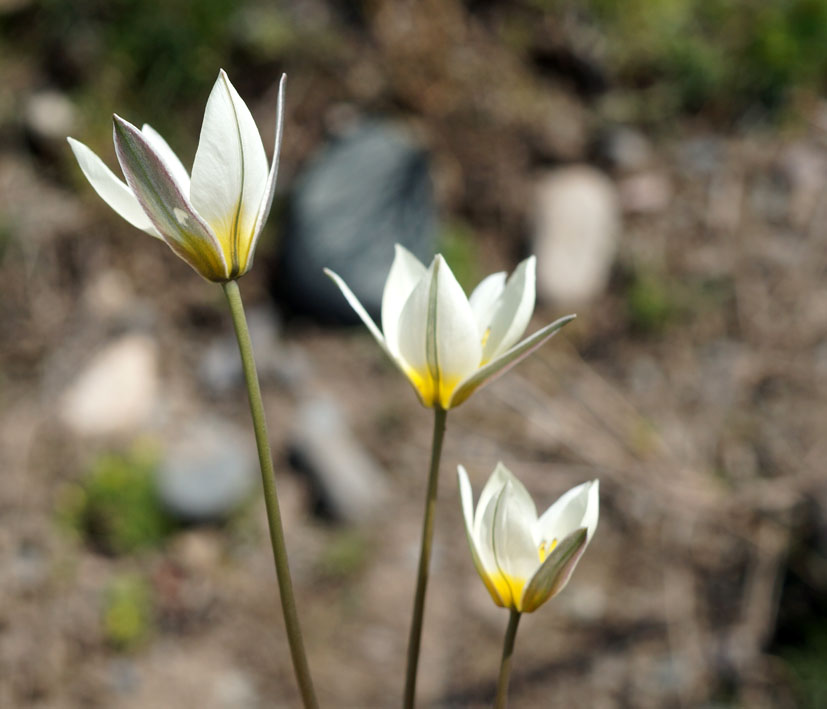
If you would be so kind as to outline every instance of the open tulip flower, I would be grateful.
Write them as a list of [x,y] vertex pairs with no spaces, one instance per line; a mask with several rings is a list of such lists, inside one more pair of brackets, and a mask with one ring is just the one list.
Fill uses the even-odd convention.
[[566,316],[543,328],[517,344],[524,332],[534,310],[536,261],[533,256],[521,262],[508,280],[504,272],[492,274],[483,280],[468,299],[442,256],[437,254],[428,269],[404,247],[397,245],[394,260],[384,287],[381,311],[381,331],[350,289],[338,275],[326,270],[383,349],[408,378],[425,406],[449,409],[462,403],[477,389],[505,371],[544,343],[575,315]]
[[503,464],[499,463],[483,489],[475,511],[473,506],[472,491],[465,468],[458,466],[458,477],[466,531],[474,563],[483,581],[496,604],[520,612],[532,612],[563,589],[596,529],[599,512],[599,480],[594,480],[580,485],[566,492],[538,519],[535,505],[525,487]]
[[217,282],[233,280],[247,272],[252,265],[256,244],[271,208],[275,186],[283,121],[284,75],[279,86],[274,155],[269,169],[260,135],[250,112],[222,69],[208,99],[191,176],[163,138],[147,124],[141,130],[118,116],[114,115],[114,140],[117,157],[126,180],[122,181],[85,145],[71,138],[69,142],[82,171],[100,197],[130,224],[166,242],[173,251],[206,279]]

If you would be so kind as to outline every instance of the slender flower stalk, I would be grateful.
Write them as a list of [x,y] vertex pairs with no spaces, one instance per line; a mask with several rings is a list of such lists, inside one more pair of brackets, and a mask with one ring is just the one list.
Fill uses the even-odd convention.
[[437,497],[439,468],[443,441],[446,427],[447,411],[437,406],[434,410],[434,425],[431,456],[422,531],[419,562],[413,612],[409,638],[404,696],[404,708],[410,709],[414,708],[419,653],[420,649],[425,600],[427,587],[434,529],[434,515]]
[[232,280],[222,284],[232,316],[243,366],[259,459],[269,530],[285,625],[295,673],[305,709],[317,709],[318,705],[306,657],[294,596],[277,494],[273,465],[263,404],[249,332],[237,281]]
[[442,439],[447,410],[462,404],[478,389],[505,372],[547,341],[575,315],[563,317],[521,340],[533,313],[535,302],[536,261],[533,255],[520,263],[509,278],[503,271],[487,276],[467,297],[442,255],[437,254],[428,268],[402,246],[397,245],[394,259],[384,287],[381,310],[381,330],[341,277],[330,271],[326,271],[383,350],[407,378],[423,405],[435,410],[435,426],[413,616],[408,651],[404,707],[413,708],[426,591],[433,533],[433,522]]
[[506,709],[509,683],[510,679],[513,652],[518,625],[522,614],[518,611],[512,609],[509,617],[509,621],[504,639],[500,670],[498,679],[496,699],[494,705],[495,709]]

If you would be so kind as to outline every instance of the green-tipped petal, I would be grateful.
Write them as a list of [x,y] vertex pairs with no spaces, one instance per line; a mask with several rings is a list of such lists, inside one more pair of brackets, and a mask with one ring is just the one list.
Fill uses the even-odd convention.
[[488,364],[482,367],[461,383],[454,392],[450,402],[450,407],[455,407],[461,404],[475,391],[507,371],[546,342],[567,323],[575,319],[576,315],[569,315],[561,318],[538,331]]
[[227,280],[229,273],[221,248],[216,237],[193,208],[153,146],[136,127],[116,115],[114,119],[114,138],[117,156],[129,186],[157,230],[174,252],[208,280],[217,281]]
[[130,188],[112,172],[94,152],[81,142],[69,137],[67,140],[84,175],[98,195],[118,214],[133,226],[144,231],[157,238],[162,238],[141,206],[137,198]]
[[489,328],[483,351],[482,362],[488,362],[507,350],[519,340],[526,330],[535,306],[536,258],[531,256],[518,265],[505,286],[489,324]]
[[247,271],[247,260],[259,210],[267,186],[268,172],[266,156],[258,130],[248,108],[230,82],[225,72],[221,70],[208,99],[198,147],[193,165],[190,196],[194,207],[217,236],[222,246],[233,278]]
[[520,611],[525,612],[532,612],[554,595],[560,592],[568,581],[579,559],[586,547],[588,540],[588,533],[586,528],[580,528],[559,542],[555,548],[531,579],[523,593]]

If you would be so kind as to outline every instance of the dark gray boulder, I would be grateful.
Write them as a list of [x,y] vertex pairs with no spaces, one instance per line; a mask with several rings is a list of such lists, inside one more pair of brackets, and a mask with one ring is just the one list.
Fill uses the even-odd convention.
[[427,263],[433,254],[437,222],[427,155],[405,132],[390,124],[377,121],[366,121],[331,142],[311,161],[296,181],[288,202],[285,232],[283,236],[275,291],[291,309],[329,321],[356,322],[355,315],[338,290],[322,271],[326,267],[336,272],[344,279],[371,314],[378,317],[384,283],[393,258],[395,243],[400,243]]

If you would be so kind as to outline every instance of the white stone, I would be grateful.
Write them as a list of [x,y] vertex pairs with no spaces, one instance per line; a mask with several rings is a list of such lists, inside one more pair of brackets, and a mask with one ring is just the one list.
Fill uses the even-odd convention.
[[49,140],[65,140],[66,136],[74,132],[76,121],[76,110],[74,105],[66,95],[53,90],[44,90],[30,95],[25,104],[25,116],[27,125],[34,134],[41,138]]
[[130,334],[121,337],[96,353],[61,397],[59,404],[59,418],[74,432],[83,435],[110,435],[140,430],[148,425],[156,403],[159,389],[158,368],[158,354],[156,342],[146,335]]
[[619,203],[615,187],[609,178],[600,171],[586,165],[578,165],[549,171],[538,179],[535,190],[533,250],[537,258],[537,287],[539,296],[559,304],[573,305],[585,303],[595,298],[605,289],[616,250],[621,226]]

